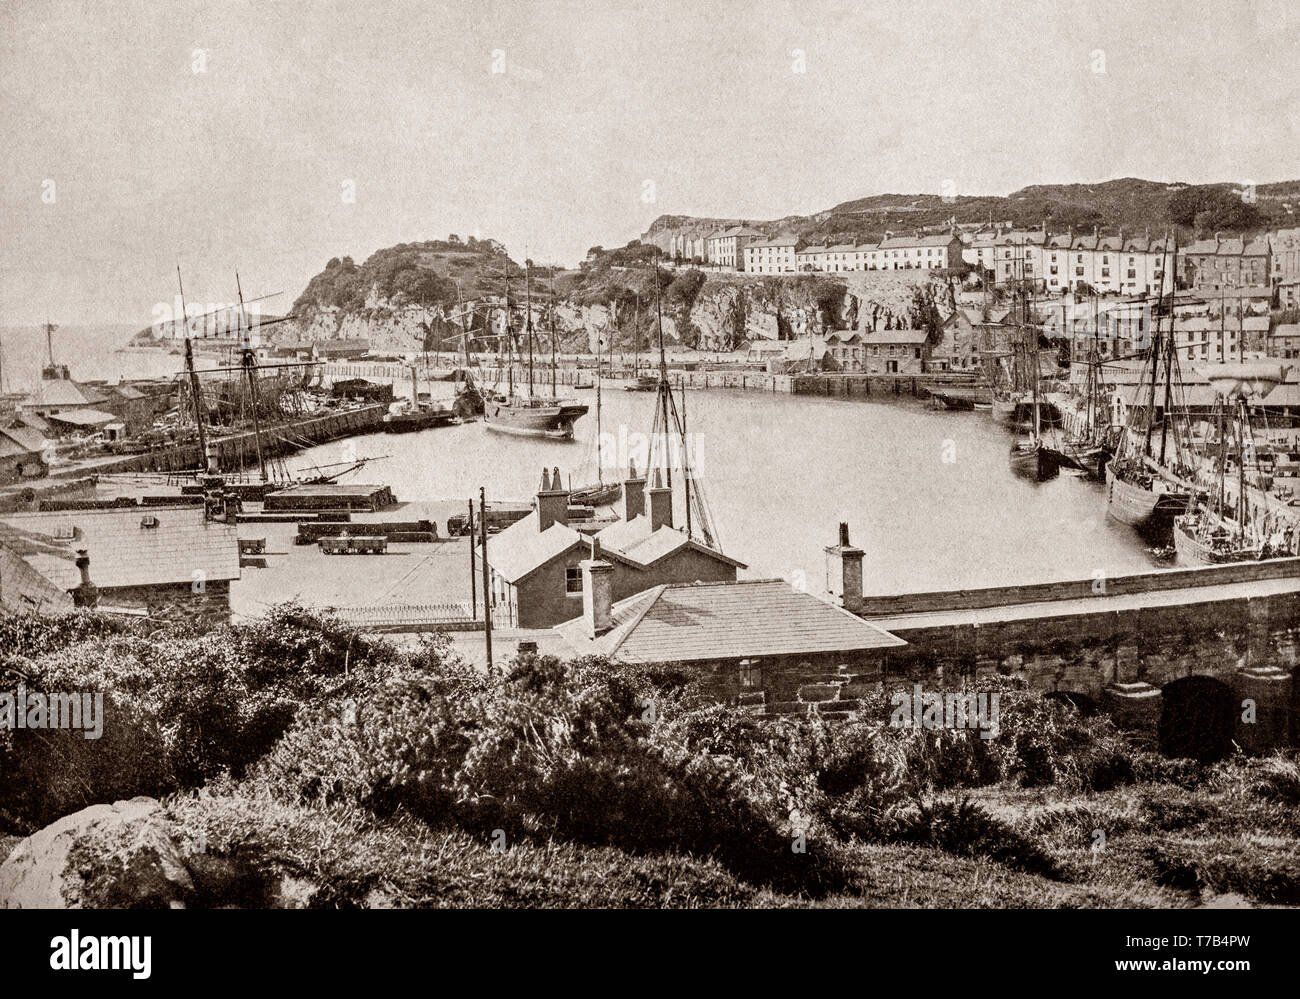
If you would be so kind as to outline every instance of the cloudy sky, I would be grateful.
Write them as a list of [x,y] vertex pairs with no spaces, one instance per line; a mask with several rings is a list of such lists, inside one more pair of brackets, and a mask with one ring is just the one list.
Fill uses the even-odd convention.
[[1291,0],[1220,3],[1208,14],[1196,4],[1151,2],[996,3],[721,0],[468,2],[116,0],[113,4],[0,0],[0,323],[150,321],[154,303],[172,300],[179,260],[192,302],[229,301],[237,267],[248,295],[282,290],[284,308],[332,255],[363,259],[379,247],[455,233],[501,239],[517,257],[573,263],[593,244],[621,245],[663,212],[764,218],[815,211],[851,198],[887,192],[1007,193],[1027,184],[1137,176],[1160,180],[1265,182],[1300,177],[1300,16]]

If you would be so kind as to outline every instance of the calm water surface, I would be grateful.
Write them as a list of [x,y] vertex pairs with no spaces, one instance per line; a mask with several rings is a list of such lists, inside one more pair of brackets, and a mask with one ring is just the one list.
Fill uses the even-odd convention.
[[[848,521],[853,543],[865,549],[866,591],[879,594],[1090,577],[1098,569],[1110,575],[1153,568],[1152,558],[1132,530],[1107,519],[1102,488],[1064,474],[1055,481],[1035,485],[1011,475],[1006,464],[1010,434],[986,414],[933,411],[914,400],[868,403],[750,392],[690,391],[687,406],[700,478],[724,551],[750,565],[749,576],[804,576],[810,588],[821,590],[825,580],[824,546],[835,542],[838,521]],[[542,468],[557,466],[576,483],[594,480],[596,426],[593,390],[576,394],[594,408],[578,422],[573,443],[492,434],[479,422],[408,435],[369,435],[314,449],[289,462],[297,468],[369,455],[391,455],[360,472],[359,480],[387,482],[402,500],[466,499],[486,485],[489,500],[526,500],[537,488]],[[605,385],[602,430],[612,436],[651,432],[654,394],[627,392]]]

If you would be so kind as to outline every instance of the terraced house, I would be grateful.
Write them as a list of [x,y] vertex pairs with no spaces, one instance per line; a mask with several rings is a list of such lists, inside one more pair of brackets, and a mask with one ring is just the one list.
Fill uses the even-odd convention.
[[1224,238],[1217,234],[1213,239],[1198,240],[1180,252],[1183,281],[1192,288],[1214,290],[1252,286],[1268,286],[1272,272],[1272,254],[1269,240],[1265,237],[1245,238]]
[[747,243],[744,250],[745,258],[745,270],[750,273],[767,274],[795,273],[797,269],[796,252],[803,247],[803,242],[794,236],[780,236],[767,240],[754,240]]

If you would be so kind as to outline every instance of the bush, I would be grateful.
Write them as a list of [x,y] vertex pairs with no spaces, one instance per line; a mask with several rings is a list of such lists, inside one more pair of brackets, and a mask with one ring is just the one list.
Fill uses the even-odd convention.
[[900,837],[903,841],[935,847],[960,856],[984,856],[1011,867],[1055,878],[1059,876],[1056,863],[1037,842],[1001,820],[992,816],[968,798],[958,799],[944,799],[931,803],[921,803]]
[[0,689],[14,690],[21,681],[31,693],[98,692],[103,696],[103,735],[90,741],[78,730],[25,730],[0,732],[0,770],[15,777],[0,784],[0,817],[10,829],[27,832],[89,804],[198,786],[221,773],[244,774],[282,737],[301,709],[339,702],[395,676],[420,675],[440,666],[446,647],[430,642],[414,654],[403,654],[297,606],[286,605],[253,622],[204,630],[187,624],[146,636],[140,629],[104,626],[88,615],[74,615],[45,622],[8,618],[3,624],[26,657],[9,656],[0,666]]

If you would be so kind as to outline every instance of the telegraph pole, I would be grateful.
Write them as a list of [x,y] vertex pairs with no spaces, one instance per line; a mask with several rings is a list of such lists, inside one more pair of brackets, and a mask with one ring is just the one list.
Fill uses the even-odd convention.
[[470,539],[469,551],[470,561],[471,605],[471,619],[477,618],[477,572],[475,548],[475,528],[474,505],[471,498],[468,503],[468,511],[467,532]]
[[480,487],[480,522],[482,545],[482,575],[484,598],[484,617],[487,670],[490,675],[493,671],[492,646],[491,599],[489,585],[489,570],[487,556],[487,540],[488,536],[486,510],[485,487]]

